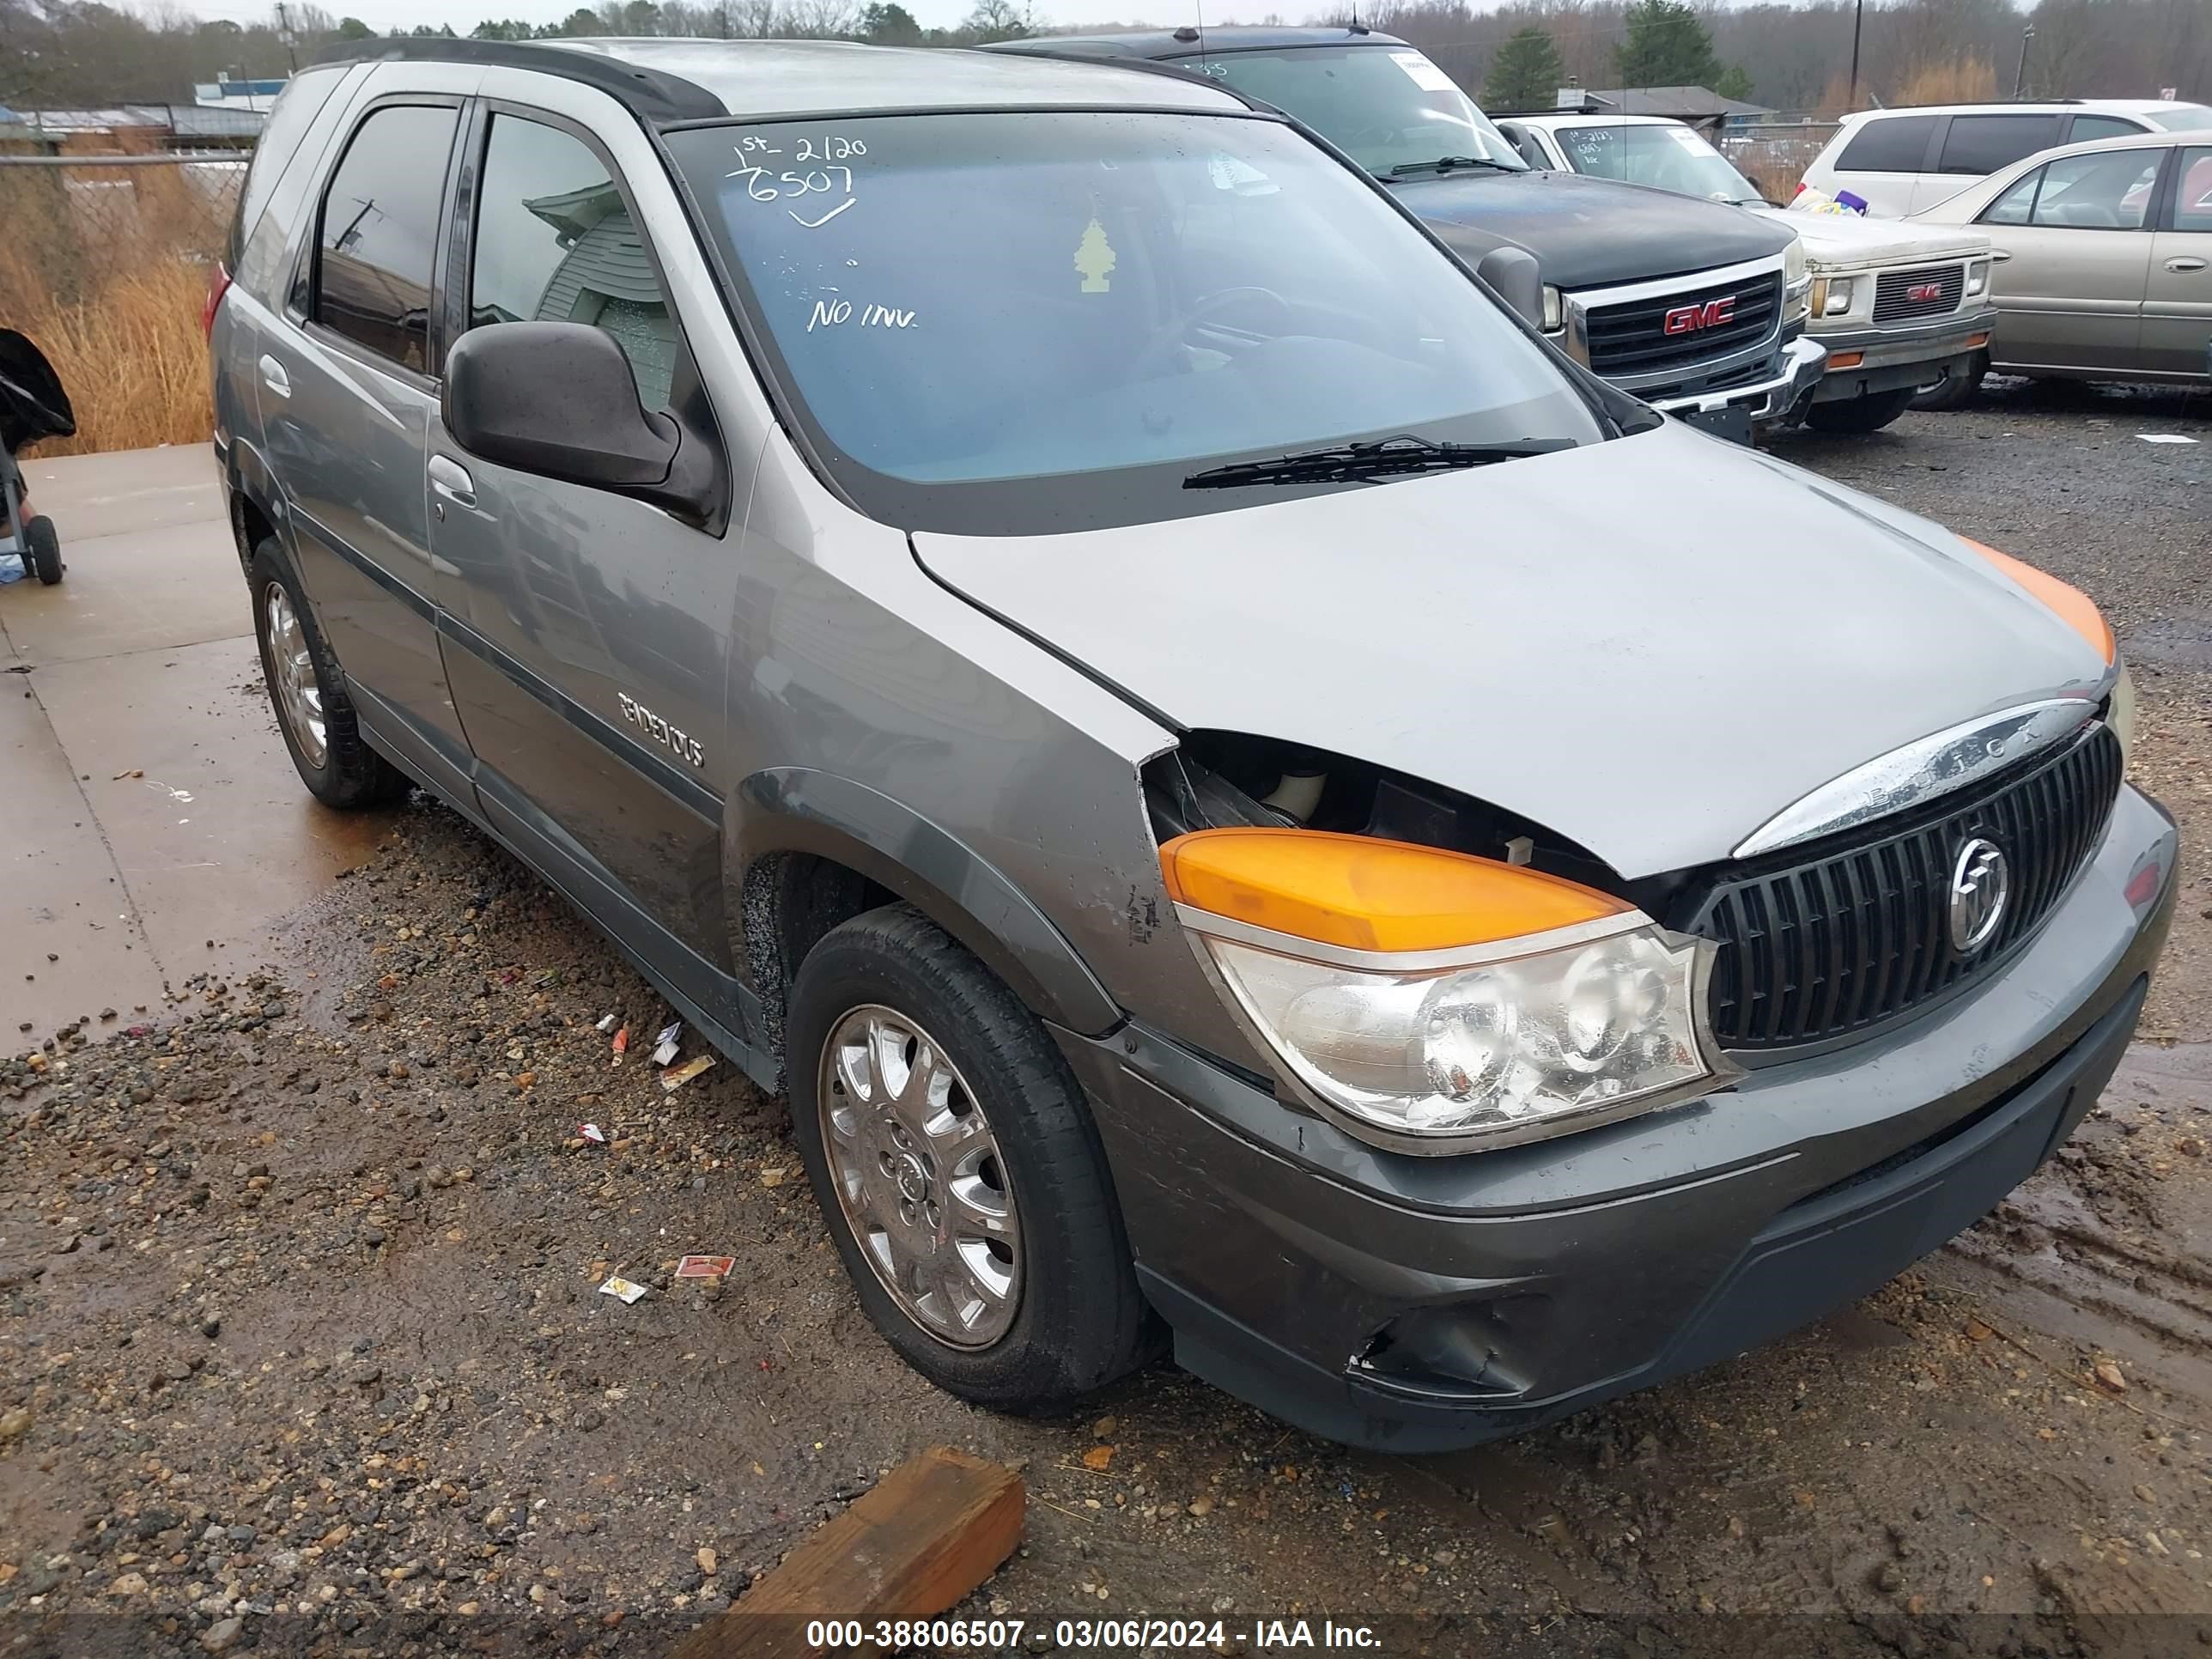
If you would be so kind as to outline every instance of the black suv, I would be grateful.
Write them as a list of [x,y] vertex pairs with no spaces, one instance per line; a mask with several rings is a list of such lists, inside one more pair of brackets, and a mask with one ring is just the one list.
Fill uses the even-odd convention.
[[1790,229],[1735,208],[1610,181],[1534,169],[1443,70],[1404,40],[1355,25],[1349,27],[1249,27],[1048,37],[1003,43],[989,50],[1163,64],[1206,78],[1297,119],[1393,189],[1452,250],[1479,268],[1499,249],[1525,249],[1540,265],[1543,329],[1572,356],[1645,402],[1741,435],[1748,422],[1784,422],[1800,414],[1823,369],[1823,348],[1800,337],[1810,286],[1802,250]]

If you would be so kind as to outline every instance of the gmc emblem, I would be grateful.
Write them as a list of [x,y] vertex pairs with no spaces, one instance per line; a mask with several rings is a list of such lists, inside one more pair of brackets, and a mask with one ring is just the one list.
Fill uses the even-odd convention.
[[1671,337],[1721,325],[1732,321],[1737,296],[1730,295],[1714,299],[1699,304],[1686,305],[1668,310],[1662,319],[1662,332]]
[[1941,283],[1929,282],[1911,285],[1905,290],[1908,301],[1916,303],[1939,301],[1942,296],[1942,288]]

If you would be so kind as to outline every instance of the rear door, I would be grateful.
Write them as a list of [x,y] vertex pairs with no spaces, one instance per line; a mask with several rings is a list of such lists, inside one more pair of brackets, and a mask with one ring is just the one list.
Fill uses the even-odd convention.
[[2142,368],[2152,374],[2212,377],[2212,145],[2191,145],[2179,149],[2158,230],[2152,235],[2142,338]]
[[1874,116],[1859,124],[1833,163],[1833,190],[1849,190],[1869,202],[1868,213],[1877,217],[1899,217],[1925,202],[1916,203],[1915,194],[1923,174],[1933,164],[1932,155],[1943,117],[1928,114]]
[[2049,368],[2122,376],[2142,367],[2141,336],[2152,250],[2151,215],[2166,149],[2132,149],[2063,157],[2025,174],[1986,209],[1978,222],[1992,240],[1999,320],[1992,356],[2000,368]]
[[[719,526],[698,529],[637,500],[496,465],[462,451],[434,411],[431,421],[432,523],[448,672],[476,754],[477,799],[488,819],[614,933],[643,951],[704,1006],[726,1012],[730,933],[721,907],[720,828],[727,757],[724,698],[740,563]],[[486,100],[472,133],[455,231],[452,310],[455,333],[526,319],[588,323],[615,337],[629,358],[641,407],[659,412],[683,404],[696,423],[714,427],[640,197],[661,204],[661,223],[682,222],[672,192],[629,118],[593,130],[547,109]],[[538,96],[586,105],[604,94],[546,87]],[[639,154],[626,173],[611,147],[629,141]]]
[[297,571],[362,719],[387,748],[443,792],[467,799],[468,746],[447,688],[434,617],[424,472],[428,428],[437,404],[436,266],[461,99],[412,93],[377,98],[358,116],[319,193],[283,320],[264,331],[258,368],[264,441],[285,501]]
[[1932,169],[1916,181],[1912,197],[1912,211],[1949,199],[1974,182],[2059,142],[2061,116],[2056,113],[2022,112],[1954,114],[1935,145]]

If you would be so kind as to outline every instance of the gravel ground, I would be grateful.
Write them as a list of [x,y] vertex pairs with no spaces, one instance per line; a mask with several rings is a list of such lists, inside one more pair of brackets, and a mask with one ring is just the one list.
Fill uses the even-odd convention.
[[[1063,1420],[1004,1419],[964,1408],[894,1362],[858,1312],[805,1185],[781,1104],[763,1100],[726,1064],[667,1094],[642,1053],[666,1010],[534,879],[440,807],[408,807],[374,859],[299,920],[295,950],[256,979],[180,987],[168,1006],[110,1011],[0,1064],[0,1638],[43,1652],[649,1650],[727,1601],[904,1455],[947,1443],[1023,1466],[1031,1491],[1027,1545],[971,1608],[1039,1621],[1139,1613],[1221,1619],[1232,1638],[1260,1616],[1378,1620],[1386,1653],[2178,1653],[2211,1641],[2212,1306],[2212,1006],[2209,1007],[2212,532],[2204,449],[2141,445],[2138,430],[2212,431],[2179,399],[2003,387],[1978,411],[1908,418],[1874,440],[1784,439],[1779,453],[1955,525],[2081,583],[2107,607],[2143,682],[2141,775],[2184,820],[2189,890],[2140,1043],[2083,1133],[1990,1220],[1860,1306],[1742,1359],[1507,1444],[1445,1458],[1387,1460],[1310,1440],[1164,1365]],[[672,1279],[678,1255],[736,1255],[726,1285]],[[647,1287],[632,1306],[595,1291],[611,1272]],[[597,1023],[611,1013],[635,1045],[620,1064]]]

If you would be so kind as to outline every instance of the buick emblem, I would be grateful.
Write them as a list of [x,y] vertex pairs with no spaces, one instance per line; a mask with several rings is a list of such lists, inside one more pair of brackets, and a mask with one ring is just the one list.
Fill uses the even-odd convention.
[[1971,955],[1993,936],[2003,918],[2008,896],[2009,877],[2006,856],[1996,844],[1985,838],[1972,838],[1960,846],[1954,860],[1948,897],[1948,936],[1953,947],[1960,956]]

